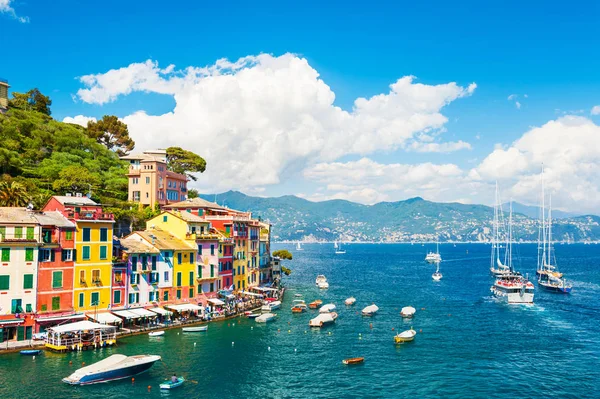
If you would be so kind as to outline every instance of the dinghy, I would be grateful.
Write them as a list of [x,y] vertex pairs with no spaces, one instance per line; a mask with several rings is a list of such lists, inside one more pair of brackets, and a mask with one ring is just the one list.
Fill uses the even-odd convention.
[[41,350],[21,350],[20,353],[22,355],[37,355],[41,353]]
[[170,380],[164,382],[160,384],[160,389],[166,390],[173,389],[182,385],[185,381],[184,377],[178,377],[176,382],[174,382]]
[[154,331],[147,334],[151,337],[155,337],[162,336],[165,334],[165,331],[161,331],[163,330],[159,331]]
[[351,358],[342,360],[342,363],[346,365],[350,365],[363,363],[364,361],[364,357],[357,357],[355,358]]
[[416,336],[416,331],[411,328],[411,329],[398,334],[394,337],[395,343],[401,343],[413,341],[415,336]]
[[195,327],[183,327],[182,330],[184,332],[203,332],[207,331],[208,327],[209,326],[199,326]]

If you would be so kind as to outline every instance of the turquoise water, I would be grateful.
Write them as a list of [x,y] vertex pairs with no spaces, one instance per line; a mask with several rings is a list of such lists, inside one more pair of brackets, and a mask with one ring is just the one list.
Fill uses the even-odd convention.
[[[443,281],[436,283],[430,277],[435,268],[422,262],[429,246],[356,244],[347,246],[345,255],[334,255],[332,245],[313,244],[294,254],[295,259],[287,264],[294,272],[286,281],[288,291],[277,321],[264,325],[242,318],[210,325],[207,333],[181,335],[170,329],[162,339],[140,336],[120,340],[118,347],[100,351],[65,354],[46,353],[34,359],[16,354],[0,355],[0,398],[130,398],[134,396],[142,398],[232,398],[236,397],[291,398],[430,397],[459,398],[513,397],[532,398],[597,397],[600,387],[598,369],[600,365],[600,245],[558,245],[556,251],[561,268],[574,284],[574,292],[569,296],[547,293],[536,288],[535,306],[510,306],[490,298],[489,245],[441,245]],[[72,387],[60,382],[84,361],[89,364],[114,353],[133,354],[159,354],[164,358],[147,373],[136,377],[136,382],[126,381],[82,387]],[[289,309],[295,293],[302,293],[307,303],[317,298],[337,304],[339,316],[336,325],[320,330],[309,330],[306,323],[317,313],[291,314]],[[535,245],[522,245],[517,248],[519,270],[535,274]],[[195,381],[168,393],[159,393],[158,384],[174,372]],[[412,326],[419,332],[414,342],[396,346],[392,343],[394,334]],[[381,308],[374,318],[364,318],[356,313],[373,301]],[[418,309],[415,318],[408,322],[399,317],[400,308],[409,304]],[[329,278],[330,290],[320,291],[314,285],[315,276],[321,272]],[[364,355],[366,363],[356,366],[344,366],[341,359]],[[355,306],[347,309],[342,300],[352,295],[358,299]]]

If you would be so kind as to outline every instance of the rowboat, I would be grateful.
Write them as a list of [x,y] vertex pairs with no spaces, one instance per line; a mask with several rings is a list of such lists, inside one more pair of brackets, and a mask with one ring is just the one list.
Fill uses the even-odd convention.
[[378,312],[379,308],[375,305],[374,304],[366,307],[362,310],[362,315],[365,316],[372,316],[376,314]]
[[342,363],[346,365],[359,364],[364,362],[364,357],[358,357],[354,358],[351,358],[342,360]]
[[345,300],[345,304],[348,306],[351,306],[355,304],[356,300],[354,297],[350,297]]
[[412,318],[414,315],[416,311],[417,310],[413,307],[409,306],[407,307],[403,307],[401,310],[401,311],[400,315],[405,318]]
[[207,331],[208,327],[209,326],[199,326],[195,327],[183,327],[182,330],[184,332],[203,332]]
[[319,309],[319,313],[329,313],[334,311],[335,309],[336,311],[336,305],[334,304],[328,304],[321,306],[321,308]]
[[178,377],[176,382],[174,382],[170,380],[164,382],[160,384],[160,389],[166,389],[164,390],[173,389],[182,385],[185,381],[184,377]]
[[307,306],[312,309],[316,309],[322,304],[322,300],[316,300],[312,302]]
[[416,336],[416,331],[411,328],[410,330],[407,330],[401,333],[397,334],[394,338],[395,343],[400,343],[413,341],[415,336]]
[[161,336],[165,334],[165,331],[161,331],[163,330],[159,331],[154,331],[147,334],[152,337]]
[[21,350],[20,353],[22,355],[37,355],[41,353],[41,350]]

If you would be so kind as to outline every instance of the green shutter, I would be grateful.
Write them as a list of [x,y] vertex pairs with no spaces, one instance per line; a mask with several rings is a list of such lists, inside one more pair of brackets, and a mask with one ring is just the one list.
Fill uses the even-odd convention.
[[82,250],[83,248],[82,260],[90,260],[90,247],[88,246],[83,246]]
[[28,262],[33,261],[34,253],[34,252],[33,248],[26,248],[25,251],[25,260]]
[[9,290],[10,288],[10,276],[8,275],[0,275],[0,290]]
[[63,283],[62,285],[63,272],[61,271],[54,271],[52,277],[53,277],[52,282],[52,288],[62,288]]
[[189,285],[192,286],[194,285],[194,272],[192,271],[190,272],[189,273]]
[[189,298],[193,298],[194,296],[194,290],[193,288],[189,288]]
[[52,310],[59,310],[60,308],[60,297],[58,296],[56,297],[52,297]]
[[82,241],[87,242],[91,241],[90,240],[91,233],[90,228],[83,228],[82,239]]
[[25,338],[25,328],[24,326],[20,326],[18,327],[17,328],[17,341],[23,341]]
[[78,303],[79,302],[78,306],[81,308],[84,307],[84,293],[80,293],[79,295],[79,299]]
[[33,309],[31,304],[26,304],[26,312],[29,313],[33,312]]
[[193,264],[194,262],[194,254],[192,251],[190,254],[190,262],[188,263]]
[[169,292],[165,290],[163,294],[163,301],[168,301],[169,299]]
[[176,297],[177,299],[181,299],[181,289],[177,289],[176,293]]
[[210,265],[211,269],[211,278],[214,277],[214,265]]
[[181,272],[177,272],[177,285],[179,288],[182,284],[182,274]]
[[0,226],[0,240],[1,242],[1,238],[4,238],[6,234],[6,227],[4,226]]
[[10,261],[10,248],[2,248],[2,254],[1,259],[3,262],[7,262]]
[[98,292],[94,292],[92,293],[91,294],[91,306],[98,306],[99,304],[99,294]]
[[121,302],[121,291],[119,290],[115,290],[113,296],[113,304],[120,304]]
[[105,260],[103,259],[107,259],[107,246],[100,246],[100,259]]
[[67,240],[72,240],[73,238],[73,232],[71,231],[66,231],[65,238]]
[[33,240],[34,238],[34,227],[27,227],[26,236],[27,239],[29,240]]
[[105,242],[108,241],[108,229],[106,228],[101,228],[100,231],[100,240],[101,242]]
[[201,278],[202,278],[202,273],[203,267],[202,265],[198,265],[198,277]]
[[14,237],[17,238],[22,238],[23,228],[21,227],[15,227],[14,230]]
[[26,274],[24,275],[24,279],[23,288],[26,289],[32,289],[33,287],[33,274]]

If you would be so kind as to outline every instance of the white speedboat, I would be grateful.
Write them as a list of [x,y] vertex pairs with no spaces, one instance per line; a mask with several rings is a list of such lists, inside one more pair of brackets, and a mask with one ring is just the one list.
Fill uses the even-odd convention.
[[356,301],[357,300],[353,297],[350,297],[345,300],[345,305],[350,306],[354,305]]
[[261,309],[262,312],[270,312],[274,310],[279,309],[281,306],[281,301],[273,301],[262,306]]
[[310,320],[309,322],[309,326],[312,327],[322,327],[326,325],[334,323],[338,316],[338,314],[334,312],[329,312],[331,313],[321,313],[316,317]]
[[327,313],[332,312],[337,309],[335,304],[327,304],[322,306],[321,306],[319,310],[319,313]]
[[366,307],[362,310],[362,315],[365,316],[372,316],[376,314],[378,312],[379,308],[374,304]]
[[318,275],[316,278],[315,283],[317,286],[321,283],[325,283],[327,282],[327,278],[323,275]]
[[513,273],[497,278],[490,290],[494,295],[510,304],[529,304],[533,303],[534,291],[534,285],[520,274],[518,273]]
[[146,371],[156,362],[162,358],[157,355],[143,355],[127,356],[120,354],[115,354],[95,363],[81,368],[62,380],[64,382],[71,385],[83,385],[99,383],[128,378]]
[[255,321],[259,323],[266,323],[272,321],[276,318],[276,314],[270,313],[265,313],[255,318]]
[[322,282],[318,284],[318,287],[321,289],[328,289],[329,287],[329,283],[325,281],[326,282]]
[[413,341],[415,336],[416,336],[416,331],[411,328],[410,330],[402,331],[404,332],[398,334],[394,337],[395,343],[400,343]]
[[403,307],[401,310],[401,316],[405,318],[412,318],[414,315],[416,311],[417,310],[413,307],[409,306],[407,307]]
[[147,334],[152,337],[163,336],[165,333],[165,331],[161,331],[163,330],[159,331],[154,331]]
[[209,326],[198,326],[194,327],[183,327],[182,330],[184,332],[203,332],[207,331],[208,327]]

